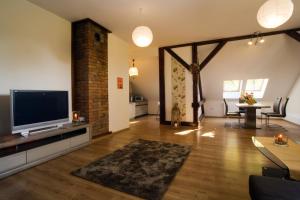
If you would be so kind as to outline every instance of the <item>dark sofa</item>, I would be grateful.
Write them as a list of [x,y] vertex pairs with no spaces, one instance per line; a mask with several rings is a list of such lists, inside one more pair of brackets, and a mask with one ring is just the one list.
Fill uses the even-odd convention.
[[249,190],[252,200],[300,200],[300,182],[296,181],[282,179],[278,178],[263,176],[257,176],[251,175],[249,178]]

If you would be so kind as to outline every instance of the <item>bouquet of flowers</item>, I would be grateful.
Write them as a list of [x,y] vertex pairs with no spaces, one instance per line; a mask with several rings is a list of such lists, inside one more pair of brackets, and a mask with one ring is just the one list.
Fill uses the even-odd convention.
[[253,93],[247,94],[249,93],[244,93],[243,95],[242,93],[239,99],[239,102],[242,103],[246,103],[250,105],[252,105],[256,103],[257,103],[257,102],[253,96]]

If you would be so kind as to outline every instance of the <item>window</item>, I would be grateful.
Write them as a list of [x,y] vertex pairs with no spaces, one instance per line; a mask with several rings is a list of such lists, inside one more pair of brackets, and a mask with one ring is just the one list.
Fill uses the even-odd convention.
[[241,92],[242,86],[243,81],[241,80],[226,80],[225,82],[224,80],[223,87],[223,98],[228,98],[235,99],[239,98]]
[[246,85],[245,92],[249,93],[253,93],[254,98],[263,98],[268,82],[269,79],[248,79]]

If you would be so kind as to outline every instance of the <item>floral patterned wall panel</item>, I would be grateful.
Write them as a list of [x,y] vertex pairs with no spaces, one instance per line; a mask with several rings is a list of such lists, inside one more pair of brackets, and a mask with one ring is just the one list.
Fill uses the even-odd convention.
[[186,98],[185,93],[186,95],[185,78],[185,68],[173,58],[171,58],[171,66],[172,74],[171,72],[172,90],[172,107],[177,103],[181,113],[181,120],[184,121],[185,121],[186,113]]

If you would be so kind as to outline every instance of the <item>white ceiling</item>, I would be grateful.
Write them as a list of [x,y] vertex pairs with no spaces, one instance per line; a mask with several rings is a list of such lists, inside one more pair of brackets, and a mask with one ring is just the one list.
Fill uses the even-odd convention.
[[[131,33],[136,26],[143,24],[148,26],[152,29],[154,36],[154,40],[151,46],[153,47],[170,45],[196,41],[248,34],[257,31],[265,32],[271,30],[260,27],[256,20],[256,14],[259,8],[266,0],[28,0],[31,2],[64,18],[70,21],[74,21],[86,18],[90,18],[102,25],[124,40],[132,44]],[[294,28],[300,27],[300,0],[293,0],[295,7],[293,17],[286,23],[275,30]],[[143,8],[142,18],[139,14],[139,8]]]

